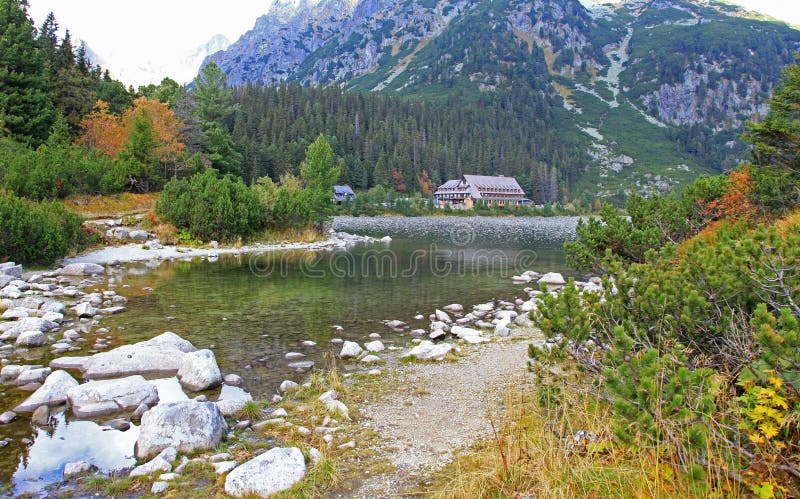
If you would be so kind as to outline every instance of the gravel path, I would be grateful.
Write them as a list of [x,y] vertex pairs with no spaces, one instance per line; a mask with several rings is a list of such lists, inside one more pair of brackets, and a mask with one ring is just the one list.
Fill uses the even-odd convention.
[[363,498],[380,498],[403,497],[403,492],[417,487],[428,479],[433,471],[447,464],[454,455],[478,439],[491,434],[490,413],[497,422],[501,413],[502,396],[510,383],[519,382],[526,374],[528,341],[519,340],[535,335],[534,330],[517,330],[514,340],[499,341],[470,348],[465,356],[454,362],[408,364],[386,372],[381,388],[365,406],[359,408],[363,425],[379,434],[379,455],[386,456],[396,468],[393,472],[365,479],[348,497]]

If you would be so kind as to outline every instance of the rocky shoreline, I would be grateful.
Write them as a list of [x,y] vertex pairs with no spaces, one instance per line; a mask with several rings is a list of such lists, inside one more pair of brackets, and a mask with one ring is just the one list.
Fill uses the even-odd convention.
[[120,221],[111,219],[103,221],[95,221],[93,226],[105,230],[107,238],[121,244],[116,246],[109,246],[73,257],[64,259],[64,264],[81,263],[90,263],[102,265],[114,265],[137,262],[201,257],[213,260],[222,255],[232,255],[251,254],[285,250],[324,250],[343,249],[356,244],[391,243],[391,237],[376,238],[356,235],[340,231],[329,230],[327,240],[309,243],[291,242],[271,244],[258,243],[236,247],[221,246],[216,241],[212,241],[207,248],[175,245],[163,245],[146,231],[120,226]]
[[[101,425],[122,431],[137,428],[135,457],[150,460],[136,467],[104,471],[113,475],[154,476],[151,493],[164,492],[189,461],[210,464],[218,475],[227,474],[225,491],[238,497],[249,491],[264,494],[290,487],[295,481],[286,481],[278,477],[302,477],[325,450],[276,447],[243,463],[218,454],[189,458],[200,450],[212,450],[222,441],[231,441],[275,425],[291,425],[300,435],[323,436],[324,446],[348,449],[358,444],[353,440],[336,443],[337,418],[349,420],[349,409],[330,389],[315,400],[330,414],[313,429],[294,425],[281,400],[298,385],[289,380],[282,382],[269,407],[261,410],[262,422],[239,417],[253,398],[239,387],[242,379],[234,373],[222,374],[211,350],[198,350],[189,342],[169,331],[140,343],[109,349],[107,330],[99,326],[103,316],[125,312],[126,298],[116,293],[117,282],[102,265],[71,259],[64,267],[50,272],[23,274],[21,267],[9,264],[0,265],[0,308],[5,309],[0,327],[0,352],[3,366],[0,381],[33,392],[26,400],[0,415],[0,425],[13,422],[21,414],[31,414],[31,424],[47,427],[58,412],[71,411],[73,419],[107,420]],[[384,325],[391,331],[411,336],[406,346],[385,345],[377,332],[360,343],[333,338],[341,362],[359,367],[345,376],[358,372],[374,377],[383,373],[376,367],[389,362],[441,361],[466,346],[513,337],[516,328],[531,328],[529,312],[536,309],[542,290],[527,287],[527,299],[485,302],[468,307],[455,303],[406,321],[387,320]],[[530,271],[513,278],[514,283],[529,282],[543,283],[554,292],[566,283],[561,274],[540,274]],[[326,249],[379,240],[334,232],[328,242],[303,246],[310,249]],[[48,345],[52,356],[83,352],[91,355],[55,357],[47,366],[16,362],[32,350]],[[161,400],[155,378],[175,378],[186,395],[183,400]],[[98,471],[90,461],[67,462],[63,474],[64,480]],[[602,288],[592,282],[580,284],[589,292]],[[305,370],[313,366],[302,361],[289,364]],[[214,401],[207,394],[222,387]],[[89,350],[89,334],[97,335]],[[164,253],[150,254],[151,258],[164,258]],[[89,381],[81,384],[72,374]],[[427,328],[413,327],[427,321]],[[289,351],[286,360],[296,360]],[[244,251],[214,249],[205,251]]]

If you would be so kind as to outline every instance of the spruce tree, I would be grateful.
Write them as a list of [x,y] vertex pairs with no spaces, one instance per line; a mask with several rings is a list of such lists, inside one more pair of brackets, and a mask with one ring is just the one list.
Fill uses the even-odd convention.
[[46,140],[54,115],[53,105],[47,92],[47,84],[35,37],[35,28],[27,13],[27,2],[23,0],[0,0],[0,119],[12,137],[20,142],[37,145]]

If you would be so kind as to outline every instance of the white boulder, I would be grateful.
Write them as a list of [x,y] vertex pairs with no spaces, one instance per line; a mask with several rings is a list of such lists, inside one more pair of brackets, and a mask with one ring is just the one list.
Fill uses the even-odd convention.
[[17,346],[36,347],[44,345],[45,341],[45,336],[43,332],[39,331],[24,331],[17,337],[15,342]]
[[416,346],[403,356],[403,358],[412,357],[412,356],[418,360],[434,360],[439,361],[443,360],[448,353],[453,349],[452,345],[448,343],[441,343],[435,344],[427,340],[423,340]]
[[339,355],[341,359],[350,358],[354,358],[359,356],[363,351],[361,347],[358,343],[349,341],[345,341]]
[[262,497],[267,497],[290,488],[305,477],[306,469],[305,459],[299,448],[274,448],[242,464],[228,474],[225,483],[225,492],[235,497],[241,498],[249,495],[256,495]]
[[153,405],[159,401],[157,386],[138,375],[125,378],[90,382],[72,388],[66,393],[73,412],[78,418],[91,418],[126,411],[134,411],[140,404]]
[[367,351],[372,352],[380,352],[386,349],[384,345],[381,341],[377,340],[365,344],[364,346]]
[[60,273],[63,275],[76,276],[81,276],[103,274],[105,271],[104,267],[91,263],[73,263],[62,268]]
[[182,386],[192,391],[203,391],[220,385],[222,381],[222,376],[213,352],[207,349],[197,351],[184,354],[177,376]]
[[110,378],[140,374],[176,374],[180,368],[185,354],[196,350],[189,342],[170,332],[166,332],[148,341],[123,346],[92,356],[85,365],[84,377],[88,379],[97,379]]
[[80,385],[67,371],[59,370],[51,373],[45,380],[44,384],[25,400],[14,409],[15,412],[32,412],[42,405],[51,406],[61,405],[67,401],[67,394],[69,390]]
[[199,449],[210,449],[216,447],[227,429],[227,425],[221,412],[217,405],[211,402],[198,402],[190,400],[160,404],[144,413],[141,423],[140,432],[135,448],[137,458],[146,458],[170,447],[174,447],[178,452],[189,453]]

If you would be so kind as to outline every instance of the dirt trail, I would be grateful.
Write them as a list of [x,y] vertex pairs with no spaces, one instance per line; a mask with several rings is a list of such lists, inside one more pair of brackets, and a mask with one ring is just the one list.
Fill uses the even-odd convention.
[[366,478],[353,492],[344,495],[356,498],[382,498],[403,497],[403,493],[418,487],[430,478],[432,472],[450,462],[453,456],[467,447],[477,439],[491,435],[490,413],[497,422],[501,414],[502,395],[510,384],[520,382],[526,371],[528,341],[523,340],[533,336],[534,332],[517,329],[514,339],[470,347],[467,354],[455,362],[408,364],[389,370],[382,381],[382,389],[373,395],[373,399],[359,408],[363,425],[379,434],[378,455],[386,456],[396,468],[393,472]]

